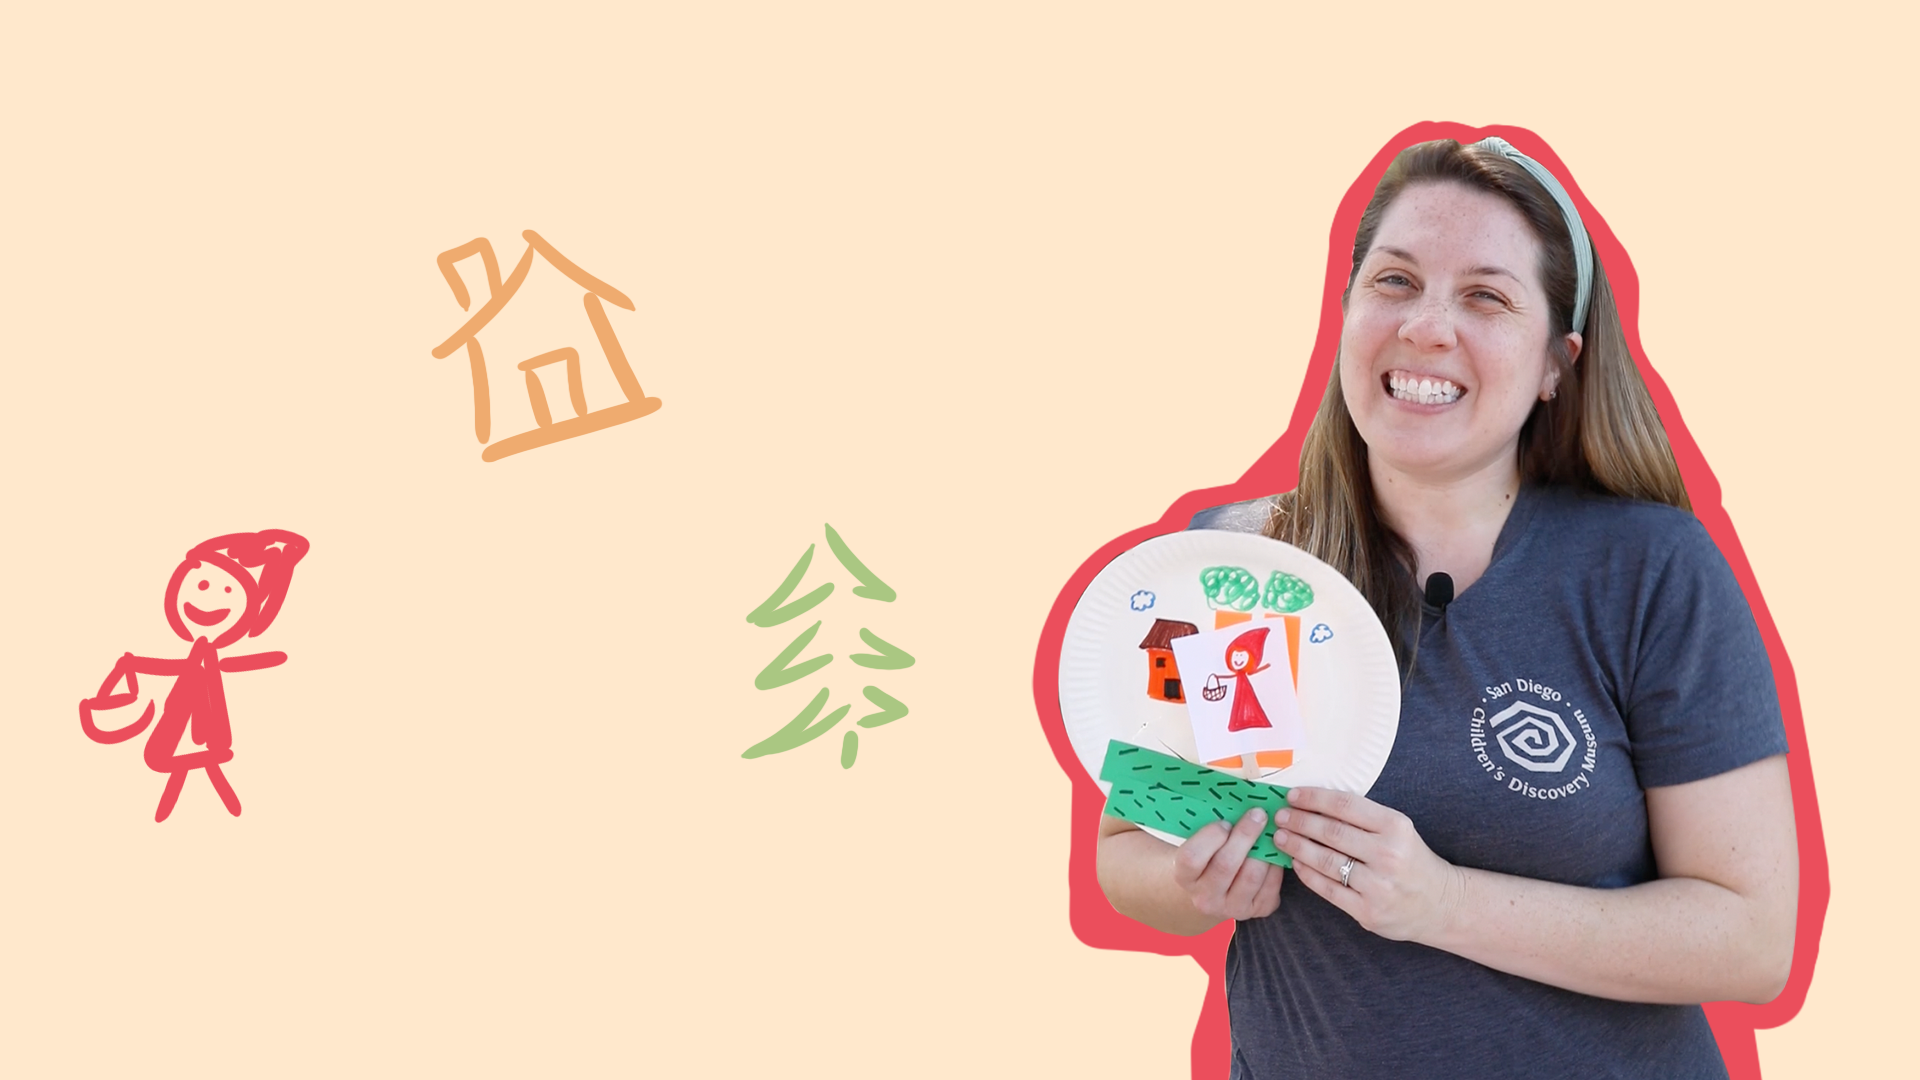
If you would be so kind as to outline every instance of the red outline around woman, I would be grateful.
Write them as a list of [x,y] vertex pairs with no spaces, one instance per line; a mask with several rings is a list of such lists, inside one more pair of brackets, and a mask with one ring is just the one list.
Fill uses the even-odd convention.
[[[285,652],[269,652],[223,657],[217,651],[247,636],[258,636],[272,623],[283,602],[294,566],[310,549],[307,539],[282,529],[219,536],[191,549],[168,583],[164,602],[169,625],[193,646],[185,659],[147,658],[124,653],[95,696],[79,702],[81,724],[86,736],[104,745],[136,738],[153,720],[155,704],[151,702],[137,723],[107,731],[94,724],[93,711],[121,708],[139,700],[137,674],[177,676],[143,755],[149,768],[169,775],[154,818],[162,822],[171,814],[190,770],[203,768],[230,815],[241,814],[240,802],[219,766],[233,758],[231,732],[221,673],[262,669],[286,662]],[[124,676],[126,691],[112,693]]]

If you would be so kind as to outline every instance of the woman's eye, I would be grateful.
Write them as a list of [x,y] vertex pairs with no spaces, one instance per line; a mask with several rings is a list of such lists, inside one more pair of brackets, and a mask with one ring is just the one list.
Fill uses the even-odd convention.
[[1479,290],[1472,293],[1473,298],[1500,304],[1505,304],[1504,298],[1498,294],[1487,290]]
[[1405,275],[1395,272],[1389,272],[1375,279],[1377,284],[1395,287],[1411,287],[1411,281]]

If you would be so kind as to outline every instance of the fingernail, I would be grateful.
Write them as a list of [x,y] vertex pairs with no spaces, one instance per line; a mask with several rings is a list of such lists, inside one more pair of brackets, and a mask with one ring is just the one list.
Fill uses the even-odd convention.
[[1285,809],[1281,809],[1275,813],[1275,821],[1276,825],[1284,824],[1288,821],[1290,816],[1289,811]]
[[1273,839],[1274,844],[1278,847],[1284,847],[1290,840],[1289,834],[1283,830],[1276,830]]
[[1257,807],[1250,810],[1250,815],[1256,824],[1264,824],[1266,820],[1266,812],[1262,809]]

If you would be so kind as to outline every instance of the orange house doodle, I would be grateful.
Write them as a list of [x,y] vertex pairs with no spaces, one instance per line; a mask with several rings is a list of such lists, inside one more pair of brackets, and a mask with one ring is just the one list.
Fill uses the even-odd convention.
[[[606,315],[604,302],[633,311],[634,303],[618,290],[585,272],[531,229],[522,233],[529,246],[509,276],[503,282],[492,246],[484,237],[439,254],[436,262],[463,310],[470,309],[470,294],[454,264],[477,254],[483,262],[490,296],[455,333],[431,352],[436,359],[445,358],[464,344],[469,361],[473,386],[475,434],[482,444],[490,443],[491,417],[487,370],[478,335],[514,297],[532,268],[536,253],[584,290],[585,312],[611,371],[627,400],[589,411],[585,397],[579,352],[573,347],[554,349],[518,362],[517,367],[523,372],[537,428],[484,446],[482,461],[491,461],[643,417],[661,408],[661,399],[645,396]],[[572,416],[555,422],[536,369],[564,362]]]
[[1173,638],[1198,633],[1197,625],[1189,622],[1156,618],[1148,634],[1138,647],[1147,651],[1149,666],[1148,696],[1153,699],[1173,703],[1185,703],[1185,698],[1176,659],[1171,647]]

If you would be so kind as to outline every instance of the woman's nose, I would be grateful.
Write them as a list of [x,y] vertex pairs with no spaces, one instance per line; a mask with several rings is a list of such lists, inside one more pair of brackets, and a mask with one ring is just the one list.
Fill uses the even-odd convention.
[[1421,349],[1450,348],[1455,344],[1455,338],[1452,313],[1448,305],[1439,299],[1429,297],[1421,301],[1418,307],[1401,326],[1399,334],[1400,338]]

